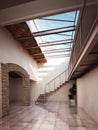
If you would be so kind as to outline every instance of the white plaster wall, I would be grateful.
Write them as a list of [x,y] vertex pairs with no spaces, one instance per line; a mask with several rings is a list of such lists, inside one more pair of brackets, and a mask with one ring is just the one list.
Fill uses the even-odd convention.
[[4,28],[1,28],[0,31],[0,62],[7,63],[14,63],[19,65],[25,69],[28,73],[29,74],[31,79],[36,80],[37,80],[38,77],[36,76],[38,75],[37,72],[37,64],[35,60],[27,53],[20,44],[20,43],[13,39],[12,35]]
[[[42,83],[42,84],[46,85],[48,83],[53,79],[66,70],[68,66],[69,59],[67,58],[63,59],[56,59],[49,61],[45,64],[42,65],[42,64],[39,65],[39,69],[45,68],[43,69],[47,68],[47,70],[43,70],[42,73],[42,74],[46,74],[45,75],[41,75],[39,76],[41,79],[40,83],[41,81]],[[57,78],[56,81],[57,85],[58,83],[57,87],[59,84],[61,79],[61,82],[65,81],[64,78],[66,78],[65,75],[62,75],[60,80],[60,78]],[[40,71],[39,74],[41,74]]]
[[36,101],[39,95],[40,91],[40,89],[36,81],[31,81],[30,96],[30,98],[31,102]]
[[64,101],[68,102],[70,100],[68,98],[69,90],[71,86],[71,84],[69,83],[65,83],[67,84],[63,85],[63,87],[62,87],[58,90],[47,97],[47,101]]
[[[47,64],[46,62],[46,66],[48,70],[51,66],[52,70],[43,71],[45,74],[46,72],[46,75],[41,77],[43,79],[39,82],[39,86],[42,85],[43,85],[43,89],[42,92],[45,91],[46,86],[48,89],[47,88],[47,93],[49,89],[52,90],[54,89],[54,81],[49,84],[48,84],[48,88],[47,86],[47,82],[48,83],[52,80],[56,77],[58,78],[54,79],[56,80],[55,81],[55,88],[58,87],[59,87],[59,85],[63,83],[65,80],[62,81],[62,79],[65,79],[61,77],[63,76],[59,77],[58,77],[57,76],[59,75],[67,69],[69,59],[64,58],[66,59],[54,59],[52,62],[52,66],[50,61],[49,60]],[[43,67],[45,67],[44,64]],[[41,65],[40,67],[42,67]]]
[[[60,59],[59,59],[56,61],[55,59],[54,62],[53,61],[51,65],[49,61],[48,62],[48,63],[43,64],[39,64],[39,72],[38,70],[39,74],[39,81],[37,82],[32,82],[31,85],[31,100],[33,101],[37,100],[38,96],[41,94],[45,93],[46,84],[56,77],[56,76],[60,74],[66,70],[68,65],[68,59],[64,59],[60,61]],[[64,73],[61,77],[61,81],[60,80],[60,77],[55,80],[55,88],[58,87],[59,87],[60,83],[60,81],[62,83],[61,84],[65,82],[65,75]],[[47,90],[46,90],[48,93],[50,88],[51,91],[54,90],[54,80],[49,86],[49,89],[47,86]],[[59,60],[59,62],[57,61]]]
[[14,78],[10,77],[9,80],[9,92],[10,98],[9,96],[10,103],[15,102],[23,102],[23,89],[22,82],[22,78]]
[[[43,68],[48,69],[47,71],[41,71],[41,74],[39,71],[39,75],[40,73],[39,78],[41,78],[41,80],[37,82],[34,83],[31,87],[31,100],[36,100],[40,93],[44,93],[45,87],[46,84],[55,77],[66,69],[68,64],[68,59],[64,60],[66,59],[61,59],[61,61],[57,59],[58,60],[54,60],[54,62],[55,64],[52,63],[52,65],[50,62],[43,64],[39,64],[39,66],[37,66],[37,64],[35,60],[27,53],[28,52],[24,50],[20,43],[13,39],[13,37],[5,28],[1,28],[0,31],[0,62],[7,63],[14,63],[19,65],[25,69],[28,73],[30,75],[30,79],[37,81],[38,77],[38,71],[36,70]],[[56,83],[59,84],[59,80],[56,80]],[[43,75],[44,72],[47,75]],[[52,68],[52,70],[51,70],[48,68]]]
[[95,69],[91,71],[81,78],[77,79],[77,89],[78,91],[77,90],[78,101],[77,99],[78,103],[78,106],[83,108],[98,124],[98,67],[95,68]]

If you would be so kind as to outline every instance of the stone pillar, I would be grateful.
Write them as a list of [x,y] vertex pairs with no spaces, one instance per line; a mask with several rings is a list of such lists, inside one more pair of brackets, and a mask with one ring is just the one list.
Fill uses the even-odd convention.
[[8,87],[9,83],[8,70],[7,64],[1,64],[1,69],[2,67],[1,73],[2,77],[1,75],[2,79],[1,78],[2,85],[2,116],[8,115],[9,113],[9,85]]

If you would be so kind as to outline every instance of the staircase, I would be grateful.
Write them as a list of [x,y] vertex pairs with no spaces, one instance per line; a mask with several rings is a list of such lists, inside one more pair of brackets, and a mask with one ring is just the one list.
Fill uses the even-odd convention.
[[67,80],[67,71],[65,71],[63,72],[57,76],[49,82],[47,83],[43,94],[40,94],[38,98],[35,102],[35,104],[44,103],[48,102],[47,101],[47,97],[56,92],[57,91],[66,84]]

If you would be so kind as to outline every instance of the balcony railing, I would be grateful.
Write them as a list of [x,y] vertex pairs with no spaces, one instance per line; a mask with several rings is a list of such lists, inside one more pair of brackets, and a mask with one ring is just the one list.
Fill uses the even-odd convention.
[[98,18],[97,10],[98,6],[97,8],[98,5],[97,4],[93,5],[86,6],[86,2],[88,1],[85,1],[82,9],[80,12],[79,18],[77,24],[75,35],[73,46],[70,60],[68,70],[69,79],[73,72],[73,70],[79,58],[82,53],[84,48],[87,43],[86,41],[88,37],[89,36],[93,26]]

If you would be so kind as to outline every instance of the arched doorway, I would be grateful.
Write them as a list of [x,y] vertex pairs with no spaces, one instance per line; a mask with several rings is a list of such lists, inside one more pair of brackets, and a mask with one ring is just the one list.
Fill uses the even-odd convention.
[[16,72],[13,71],[9,72],[9,104],[15,105],[13,104],[23,105],[23,96],[24,96],[23,92],[23,88],[22,84],[23,86],[22,81],[23,80],[22,77]]
[[[12,97],[10,97],[14,95],[10,95],[11,92],[14,86],[17,87],[17,85],[15,86],[13,82],[14,82],[11,78],[13,78],[13,76],[21,79],[15,79],[15,83],[17,81],[18,81],[17,84],[19,84],[21,86],[22,94],[23,95],[21,95],[19,100],[21,100],[22,101],[24,105],[29,105],[30,103],[30,82],[28,73],[21,67],[18,65],[10,63],[6,63],[8,64],[1,64],[1,71],[2,79],[1,77],[2,87],[2,116],[4,116],[8,114],[9,114],[10,101],[11,103],[12,101]],[[13,100],[19,99],[17,98]],[[18,83],[21,82],[20,84]],[[19,91],[18,89],[17,92]]]

